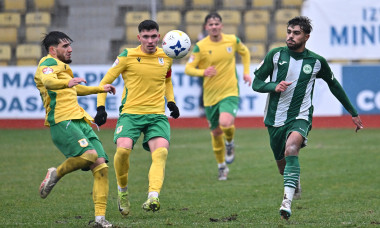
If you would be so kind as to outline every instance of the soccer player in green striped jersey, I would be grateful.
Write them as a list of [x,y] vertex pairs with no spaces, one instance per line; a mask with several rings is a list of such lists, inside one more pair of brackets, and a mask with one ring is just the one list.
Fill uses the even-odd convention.
[[226,180],[229,171],[227,164],[233,163],[234,157],[234,142],[235,128],[234,123],[239,104],[239,95],[238,76],[236,72],[235,57],[237,52],[242,58],[242,62],[244,67],[243,80],[251,86],[251,78],[249,74],[250,53],[247,47],[233,34],[226,34],[222,33],[223,24],[221,16],[217,13],[209,13],[205,19],[205,28],[208,32],[208,36],[196,43],[185,69],[185,73],[191,76],[203,77],[203,99],[207,118],[211,132],[211,141],[216,160],[218,164],[219,174],[218,180]]
[[[331,92],[351,115],[357,131],[364,127],[356,110],[351,103],[342,87],[336,79],[327,62],[323,57],[305,48],[305,45],[310,36],[312,28],[310,19],[306,17],[300,16],[292,19],[288,22],[286,42],[287,46],[275,48],[269,51],[263,61],[254,73],[255,77],[252,86],[253,90],[262,93],[268,93],[267,102],[264,115],[264,122],[268,130],[270,138],[270,143],[280,174],[284,176],[284,192],[283,201],[280,208],[280,214],[283,219],[288,219],[291,214],[291,205],[293,198],[298,198],[300,193],[300,166],[298,158],[299,152],[302,147],[306,146],[308,133],[311,129],[312,122],[313,108],[312,101],[315,79],[320,78],[326,82]],[[269,76],[269,82],[265,81]]]

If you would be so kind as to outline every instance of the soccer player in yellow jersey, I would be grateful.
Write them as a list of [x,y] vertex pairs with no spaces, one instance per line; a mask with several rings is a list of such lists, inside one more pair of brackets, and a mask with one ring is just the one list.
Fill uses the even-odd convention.
[[72,70],[68,64],[71,63],[72,44],[72,39],[62,32],[54,31],[45,36],[42,43],[48,54],[40,60],[34,79],[41,96],[46,112],[45,125],[50,127],[51,136],[54,143],[67,159],[55,169],[55,167],[49,168],[46,176],[40,186],[40,195],[42,199],[46,198],[58,181],[65,175],[69,173],[80,169],[85,170],[91,170],[94,178],[93,193],[93,199],[95,207],[95,225],[98,227],[113,227],[105,218],[106,208],[109,188],[108,183],[108,158],[97,136],[92,129],[90,125],[93,119],[78,103],[77,96],[82,96],[91,94],[111,92],[115,95],[115,87],[109,84],[95,87],[80,85],[81,82],[87,83],[83,78],[74,78]]
[[226,180],[229,171],[227,164],[232,163],[235,157],[234,150],[234,140],[235,128],[234,123],[239,105],[239,96],[238,77],[236,71],[235,56],[236,52],[241,55],[244,68],[243,80],[250,85],[251,83],[251,78],[249,74],[250,54],[248,48],[236,36],[222,33],[222,17],[217,13],[209,13],[205,19],[205,27],[208,33],[208,36],[196,43],[185,69],[185,73],[191,76],[203,77],[203,96],[206,115],[209,125],[211,131],[212,145],[215,156],[218,163],[219,175],[218,180]]
[[[143,146],[144,149],[151,152],[152,162],[149,172],[149,181],[148,198],[142,207],[147,211],[156,211],[160,209],[159,194],[163,184],[164,178],[165,167],[170,140],[170,126],[167,118],[165,114],[165,96],[167,100],[167,106],[171,112],[172,118],[179,118],[179,111],[175,103],[171,78],[171,73],[172,59],[166,56],[162,49],[157,47],[160,37],[158,24],[151,20],[146,20],[139,23],[137,37],[141,44],[135,48],[127,48],[119,55],[112,66],[101,81],[100,86],[111,83],[121,75],[124,81],[124,89],[121,104],[119,117],[114,135],[114,141],[117,145],[117,149],[114,158],[114,165],[118,187],[118,205],[120,213],[124,216],[128,215],[130,211],[130,206],[127,188],[128,183],[129,159],[132,150],[141,133],[144,133]],[[105,109],[106,94],[99,94],[97,101],[97,114],[94,121],[100,126],[105,123],[107,116]]]

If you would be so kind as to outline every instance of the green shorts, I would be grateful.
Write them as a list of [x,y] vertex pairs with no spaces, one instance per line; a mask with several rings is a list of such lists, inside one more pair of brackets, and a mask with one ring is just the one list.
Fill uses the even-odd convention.
[[150,151],[148,143],[149,140],[156,137],[162,137],[166,139],[170,144],[170,125],[168,120],[166,116],[161,114],[123,114],[118,118],[117,124],[114,135],[114,142],[116,143],[118,138],[123,137],[127,137],[133,140],[133,147],[137,141],[142,133],[144,134],[143,145],[144,150]]
[[268,131],[270,138],[270,145],[272,149],[272,151],[276,160],[282,160],[284,157],[285,148],[287,139],[291,132],[295,131],[300,133],[303,137],[304,141],[301,147],[305,147],[307,143],[307,138],[308,134],[311,129],[311,125],[308,121],[301,119],[297,119],[299,120],[294,120],[280,127],[277,127],[267,126]]
[[98,155],[98,158],[105,158],[106,162],[108,162],[108,157],[103,148],[102,144],[97,136],[91,127],[84,119],[79,119],[75,120],[71,120],[63,121],[55,125],[50,126],[50,130],[53,142],[57,147],[65,156],[67,158],[72,157],[76,157],[81,155],[88,150],[95,149]]
[[205,107],[205,111],[206,117],[209,123],[209,128],[212,130],[218,127],[219,125],[219,119],[220,113],[225,112],[229,113],[235,117],[239,108],[239,97],[231,96],[232,97],[227,97],[223,99],[216,104],[211,106],[207,106]]

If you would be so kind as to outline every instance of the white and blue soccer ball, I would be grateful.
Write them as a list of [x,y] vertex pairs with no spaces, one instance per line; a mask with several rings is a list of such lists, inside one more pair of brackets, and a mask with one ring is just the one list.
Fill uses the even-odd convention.
[[187,55],[187,54],[190,50],[191,46],[191,41],[189,37],[185,32],[178,30],[171,30],[164,36],[162,42],[162,46],[163,50],[167,56],[174,59],[178,59],[182,58]]

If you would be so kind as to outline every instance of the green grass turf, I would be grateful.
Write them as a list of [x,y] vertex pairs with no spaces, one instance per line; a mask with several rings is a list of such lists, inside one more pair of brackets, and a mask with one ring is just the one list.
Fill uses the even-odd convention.
[[[160,196],[161,210],[155,213],[149,213],[142,210],[141,205],[147,199],[148,173],[151,161],[150,154],[142,149],[140,138],[132,153],[129,180],[129,187],[131,206],[131,214],[126,218],[122,218],[118,211],[116,201],[117,191],[113,163],[115,148],[112,130],[101,130],[98,134],[110,158],[109,169],[110,188],[107,214],[106,218],[118,227],[293,227],[378,227],[380,223],[380,156],[379,149],[380,129],[365,129],[356,134],[353,129],[313,129],[309,136],[308,146],[300,151],[302,199],[294,201],[292,207],[293,214],[289,221],[281,220],[278,211],[282,199],[283,189],[283,179],[278,173],[270,147],[266,129],[236,129],[236,160],[230,166],[230,173],[227,181],[217,181],[217,167],[210,143],[210,135],[208,129],[173,129],[171,146],[169,152],[164,185]],[[76,171],[66,176],[58,183],[46,200],[39,197],[38,188],[49,167],[58,166],[65,158],[53,145],[48,128],[42,130],[0,130],[1,171],[0,176],[0,227],[87,227],[89,222],[94,219],[92,198],[91,194],[93,181],[91,172]]]

